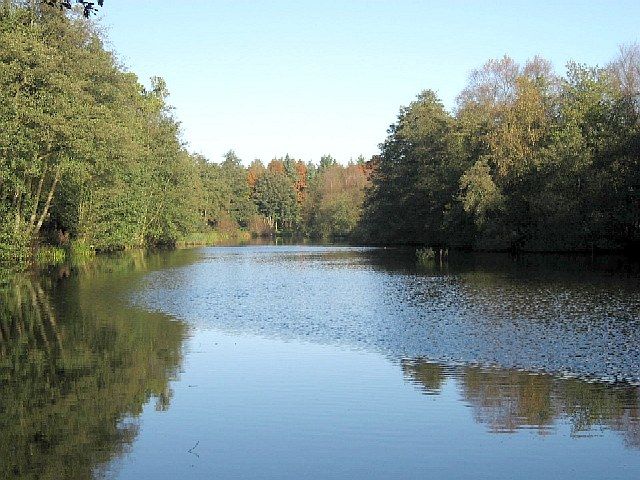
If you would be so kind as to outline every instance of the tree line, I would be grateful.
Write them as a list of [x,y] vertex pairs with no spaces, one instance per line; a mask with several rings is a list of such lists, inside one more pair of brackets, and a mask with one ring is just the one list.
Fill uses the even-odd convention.
[[171,245],[194,234],[223,230],[231,232],[243,230],[255,234],[293,233],[323,236],[347,236],[357,224],[366,176],[363,159],[343,167],[328,155],[317,165],[286,157],[271,161],[267,166],[256,160],[247,168],[231,150],[220,164],[188,151],[180,137],[180,127],[167,100],[169,90],[161,77],[151,78],[151,87],[144,87],[133,73],[127,71],[103,45],[103,37],[82,12],[73,13],[46,2],[10,2],[0,5],[0,259],[16,262],[27,259],[36,244],[69,245],[73,243],[104,251],[155,245]]
[[401,244],[498,250],[565,250],[632,249],[640,243],[640,47],[624,46],[613,61],[602,69],[570,62],[564,77],[555,73],[549,62],[537,56],[521,65],[507,56],[487,63],[472,73],[452,112],[447,111],[434,91],[426,90],[400,112],[377,156],[343,165],[327,154],[316,164],[285,156],[265,164],[257,159],[247,166],[230,150],[218,164],[188,150],[181,138],[180,126],[169,103],[165,80],[155,76],[147,88],[104,47],[103,37],[81,8],[76,13],[55,2],[5,1],[0,6],[0,261],[15,263],[27,260],[37,245],[83,246],[102,251],[212,240],[212,232],[228,236],[286,234],[320,238],[337,238],[371,244]]
[[621,47],[618,57],[603,69],[569,62],[565,76],[556,75],[548,61],[536,56],[522,65],[508,57],[489,61],[470,75],[468,84],[458,97],[455,112],[449,113],[433,91],[424,91],[408,106],[401,109],[375,162],[371,188],[367,190],[361,225],[365,240],[376,243],[410,243],[442,248],[453,247],[499,250],[566,251],[604,249],[635,249],[640,241],[640,48],[636,45]]
[[233,151],[228,151],[220,164],[209,162],[203,157],[197,155],[200,184],[198,190],[202,192],[203,197],[200,202],[200,215],[207,227],[223,231],[233,231],[239,228],[255,236],[283,234],[317,238],[351,238],[359,223],[369,172],[367,163],[362,156],[344,166],[340,164],[330,155],[322,156],[318,165],[287,156],[271,160],[267,165],[257,158],[246,167]]

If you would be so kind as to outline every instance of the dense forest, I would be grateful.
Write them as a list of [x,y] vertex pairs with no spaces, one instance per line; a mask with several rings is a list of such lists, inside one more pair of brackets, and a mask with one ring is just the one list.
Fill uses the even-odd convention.
[[219,164],[189,152],[181,140],[179,124],[167,102],[168,88],[161,78],[152,78],[150,89],[143,86],[135,75],[121,66],[115,56],[104,48],[102,36],[82,10],[75,13],[43,3],[3,2],[0,11],[0,258],[12,262],[28,259],[37,245],[50,244],[73,248],[106,251],[154,245],[202,243],[245,235],[272,235],[281,232],[318,236],[348,236],[357,224],[366,180],[364,158],[343,167],[328,155],[317,165],[288,157],[273,160],[266,166],[256,159],[247,169],[231,150]]
[[17,264],[29,259],[41,244],[81,251],[107,251],[157,245],[199,244],[259,236],[286,234],[317,238],[336,238],[374,244],[403,244],[499,250],[559,250],[632,249],[640,242],[640,50],[637,45],[622,47],[617,57],[603,69],[570,63],[564,76],[555,74],[550,63],[537,56],[521,66],[509,57],[490,61],[471,74],[453,112],[448,112],[433,91],[425,91],[399,113],[377,155],[368,161],[361,157],[345,166],[326,154],[318,164],[289,157],[244,163],[231,150],[218,162],[190,152],[181,139],[180,126],[168,101],[168,87],[160,77],[153,78],[147,88],[104,47],[104,38],[81,4],[75,12],[55,2],[4,1],[0,7],[0,261]]
[[407,107],[401,109],[375,163],[371,187],[367,192],[362,223],[366,239],[378,243],[413,243],[445,248],[451,246],[498,250],[556,250],[631,249],[639,244],[640,236],[640,47],[634,45],[620,48],[619,56],[605,68],[593,68],[570,62],[565,76],[555,75],[549,61],[536,57],[521,65],[508,57],[490,61],[471,73],[467,87],[458,96],[455,114],[448,113],[434,92],[425,90]]

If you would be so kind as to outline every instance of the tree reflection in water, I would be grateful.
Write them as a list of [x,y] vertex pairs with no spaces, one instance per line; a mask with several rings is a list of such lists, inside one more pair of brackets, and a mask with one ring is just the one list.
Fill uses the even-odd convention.
[[181,358],[182,343],[186,333],[185,325],[165,316],[135,310],[116,300],[131,284],[131,280],[150,267],[146,255],[128,256],[105,262],[96,261],[62,282],[60,278],[71,274],[67,266],[51,277],[20,276],[0,287],[0,433],[0,478],[58,479],[62,478],[85,479],[129,445],[137,434],[136,417],[151,398],[155,398],[157,409],[167,409],[171,396],[169,382],[176,374]]
[[640,388],[632,385],[609,384],[523,371],[475,366],[444,367],[444,366],[419,359],[403,359],[401,365],[405,378],[416,385],[427,394],[439,394],[447,379],[455,379],[462,398],[472,409],[475,421],[486,425],[492,433],[512,433],[524,428],[532,428],[543,434],[553,428],[556,421],[565,420],[570,423],[573,436],[591,435],[597,428],[608,428],[620,433],[629,447],[640,448]]

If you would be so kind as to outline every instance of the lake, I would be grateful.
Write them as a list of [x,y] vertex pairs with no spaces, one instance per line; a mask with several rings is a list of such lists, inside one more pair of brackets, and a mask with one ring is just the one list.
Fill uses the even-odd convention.
[[101,256],[85,265],[64,265],[40,274],[19,275],[0,286],[0,478],[38,479],[242,478],[247,479],[529,478],[640,479],[640,268],[624,258],[451,253],[450,257],[417,266],[413,252],[395,249],[303,245],[223,247]]

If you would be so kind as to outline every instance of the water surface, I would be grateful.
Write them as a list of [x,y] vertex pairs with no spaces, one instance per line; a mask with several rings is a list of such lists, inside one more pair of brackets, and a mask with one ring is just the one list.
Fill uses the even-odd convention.
[[639,350],[640,291],[637,270],[624,260],[557,257],[461,256],[418,268],[408,252],[344,247],[263,247],[218,248],[104,257],[85,267],[62,267],[50,275],[17,277],[0,291],[0,478],[408,478],[636,478],[640,477]]

